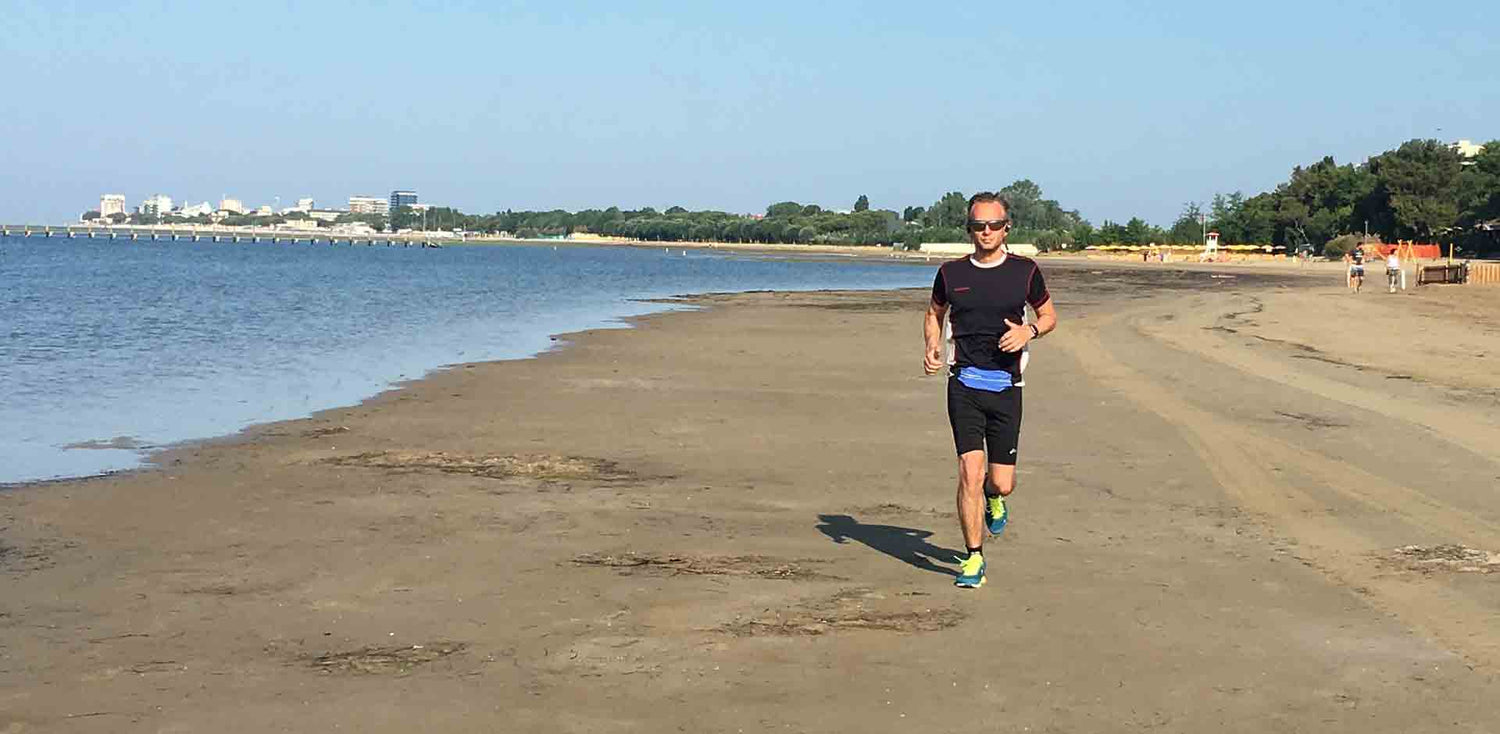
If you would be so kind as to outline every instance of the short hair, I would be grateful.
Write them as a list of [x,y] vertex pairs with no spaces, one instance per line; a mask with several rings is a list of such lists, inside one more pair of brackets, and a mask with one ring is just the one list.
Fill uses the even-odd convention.
[[1008,198],[1000,193],[987,191],[982,191],[971,196],[968,201],[968,207],[966,216],[972,217],[972,211],[974,206],[978,203],[1000,203],[1004,208],[1008,218],[1012,209],[1011,204]]

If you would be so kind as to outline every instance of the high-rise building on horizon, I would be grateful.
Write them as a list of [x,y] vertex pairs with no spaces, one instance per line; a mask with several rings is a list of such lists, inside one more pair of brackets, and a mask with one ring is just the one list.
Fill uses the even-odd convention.
[[388,205],[390,211],[395,211],[401,207],[406,206],[412,206],[418,203],[418,197],[417,192],[405,190],[395,190],[391,192]]
[[125,199],[124,195],[116,194],[106,194],[101,197],[99,210],[101,217],[108,217],[114,214],[125,215]]
[[385,215],[389,214],[389,201],[378,197],[352,196],[348,198],[349,213],[354,214],[374,214]]
[[242,202],[237,199],[225,197],[221,201],[219,205],[219,211],[228,212],[241,215],[245,213],[245,208]]

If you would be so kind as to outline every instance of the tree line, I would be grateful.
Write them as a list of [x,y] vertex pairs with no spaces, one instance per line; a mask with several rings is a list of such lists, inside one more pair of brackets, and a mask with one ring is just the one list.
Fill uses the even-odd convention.
[[[1201,244],[1205,230],[1216,230],[1225,244],[1281,245],[1291,250],[1306,247],[1328,251],[1341,235],[1369,233],[1386,241],[1403,239],[1456,244],[1472,252],[1500,251],[1500,140],[1488,144],[1471,159],[1437,140],[1412,140],[1357,165],[1336,163],[1331,157],[1293,169],[1288,179],[1271,190],[1246,197],[1242,192],[1215,195],[1209,203],[1187,202],[1176,220],[1164,229],[1135,216],[1123,224],[1106,220],[1097,228],[1079,213],[1045,197],[1039,185],[1025,178],[999,189],[1012,203],[1010,215],[1015,224],[1008,240],[1036,244],[1041,250],[1076,249],[1098,244]],[[691,211],[677,205],[660,212],[654,208],[529,211],[500,210],[492,214],[467,214],[449,207],[399,208],[388,215],[343,214],[335,223],[364,222],[377,230],[436,229],[542,238],[582,234],[667,242],[688,241],[899,246],[913,249],[927,242],[965,242],[966,194],[951,190],[927,206],[906,206],[901,210],[872,208],[868,197],[860,194],[849,211],[828,210],[816,205],[787,201],[770,204],[760,216],[711,210]],[[308,215],[291,213],[266,217],[239,215],[222,221],[230,225],[269,225]],[[129,221],[148,224],[160,221],[137,213]]]
[[1359,164],[1339,164],[1331,157],[1293,169],[1288,179],[1271,190],[1246,197],[1241,192],[1215,196],[1206,213],[1199,204],[1189,203],[1169,231],[1133,232],[1129,243],[1139,243],[1142,236],[1161,242],[1201,242],[1200,215],[1207,214],[1209,227],[1220,233],[1222,242],[1281,245],[1293,250],[1306,247],[1336,254],[1349,235],[1378,237],[1383,241],[1409,240],[1456,245],[1471,253],[1500,252],[1500,141],[1490,141],[1477,156],[1465,157],[1453,147],[1435,140],[1414,139]]
[[[1242,192],[1217,193],[1208,202],[1188,202],[1170,225],[1162,228],[1136,216],[1123,223],[1106,220],[1097,228],[1078,212],[1046,197],[1038,184],[1026,178],[999,189],[1011,202],[1012,242],[1033,243],[1043,250],[1110,244],[1202,244],[1205,230],[1218,231],[1222,242],[1325,250],[1334,255],[1340,236],[1367,233],[1384,241],[1407,240],[1455,244],[1472,253],[1500,252],[1500,140],[1487,143],[1478,155],[1467,158],[1454,148],[1435,140],[1412,140],[1358,164],[1338,164],[1330,157],[1292,169],[1288,179],[1269,191],[1247,196]],[[647,240],[809,244],[892,245],[913,248],[925,242],[965,242],[966,193],[951,190],[927,206],[908,206],[899,211],[871,208],[868,197],[860,195],[851,211],[839,212],[791,201],[771,204],[760,217],[673,207],[664,211],[607,209],[500,212],[490,215],[469,215],[443,209],[442,220],[471,231],[509,232],[522,237],[561,236],[577,232]]]
[[[908,206],[902,210],[871,208],[868,197],[860,194],[851,210],[839,211],[793,201],[774,202],[761,214],[752,216],[712,210],[690,211],[677,205],[662,211],[649,207],[634,210],[608,209],[533,211],[504,211],[489,215],[468,215],[452,210],[442,210],[443,221],[471,232],[507,232],[522,238],[557,237],[578,233],[656,241],[713,241],[737,243],[869,245],[915,247],[925,242],[966,242],[967,196],[952,190],[928,206]],[[1034,242],[1045,249],[1090,241],[1092,228],[1077,211],[1063,209],[1055,200],[1046,199],[1037,183],[1022,179],[1001,190],[1012,202],[1011,217],[1019,224],[1010,237],[1014,241]],[[429,210],[429,222],[437,210]]]

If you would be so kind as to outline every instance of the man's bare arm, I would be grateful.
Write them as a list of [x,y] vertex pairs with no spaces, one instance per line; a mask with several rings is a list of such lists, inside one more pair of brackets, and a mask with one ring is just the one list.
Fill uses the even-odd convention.
[[1004,352],[1018,352],[1022,349],[1032,340],[1053,331],[1057,324],[1057,315],[1053,302],[1050,298],[1037,309],[1036,332],[1034,336],[1030,325],[1016,323],[1006,319],[1008,329],[1001,337],[999,345]]
[[1038,336],[1045,335],[1056,329],[1058,318],[1053,299],[1049,299],[1036,309],[1038,319],[1036,323],[1038,330]]
[[924,320],[924,370],[926,374],[931,375],[941,371],[944,366],[942,323],[948,309],[948,305],[940,305],[934,301],[930,301]]

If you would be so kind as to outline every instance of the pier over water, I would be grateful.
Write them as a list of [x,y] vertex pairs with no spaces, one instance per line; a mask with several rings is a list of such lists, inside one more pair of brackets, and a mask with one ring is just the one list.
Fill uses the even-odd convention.
[[0,225],[0,236],[31,238],[97,239],[136,241],[178,241],[239,243],[308,244],[422,247],[440,247],[445,244],[465,241],[465,237],[456,234],[429,232],[356,234],[331,232],[203,227],[154,226],[40,225]]

